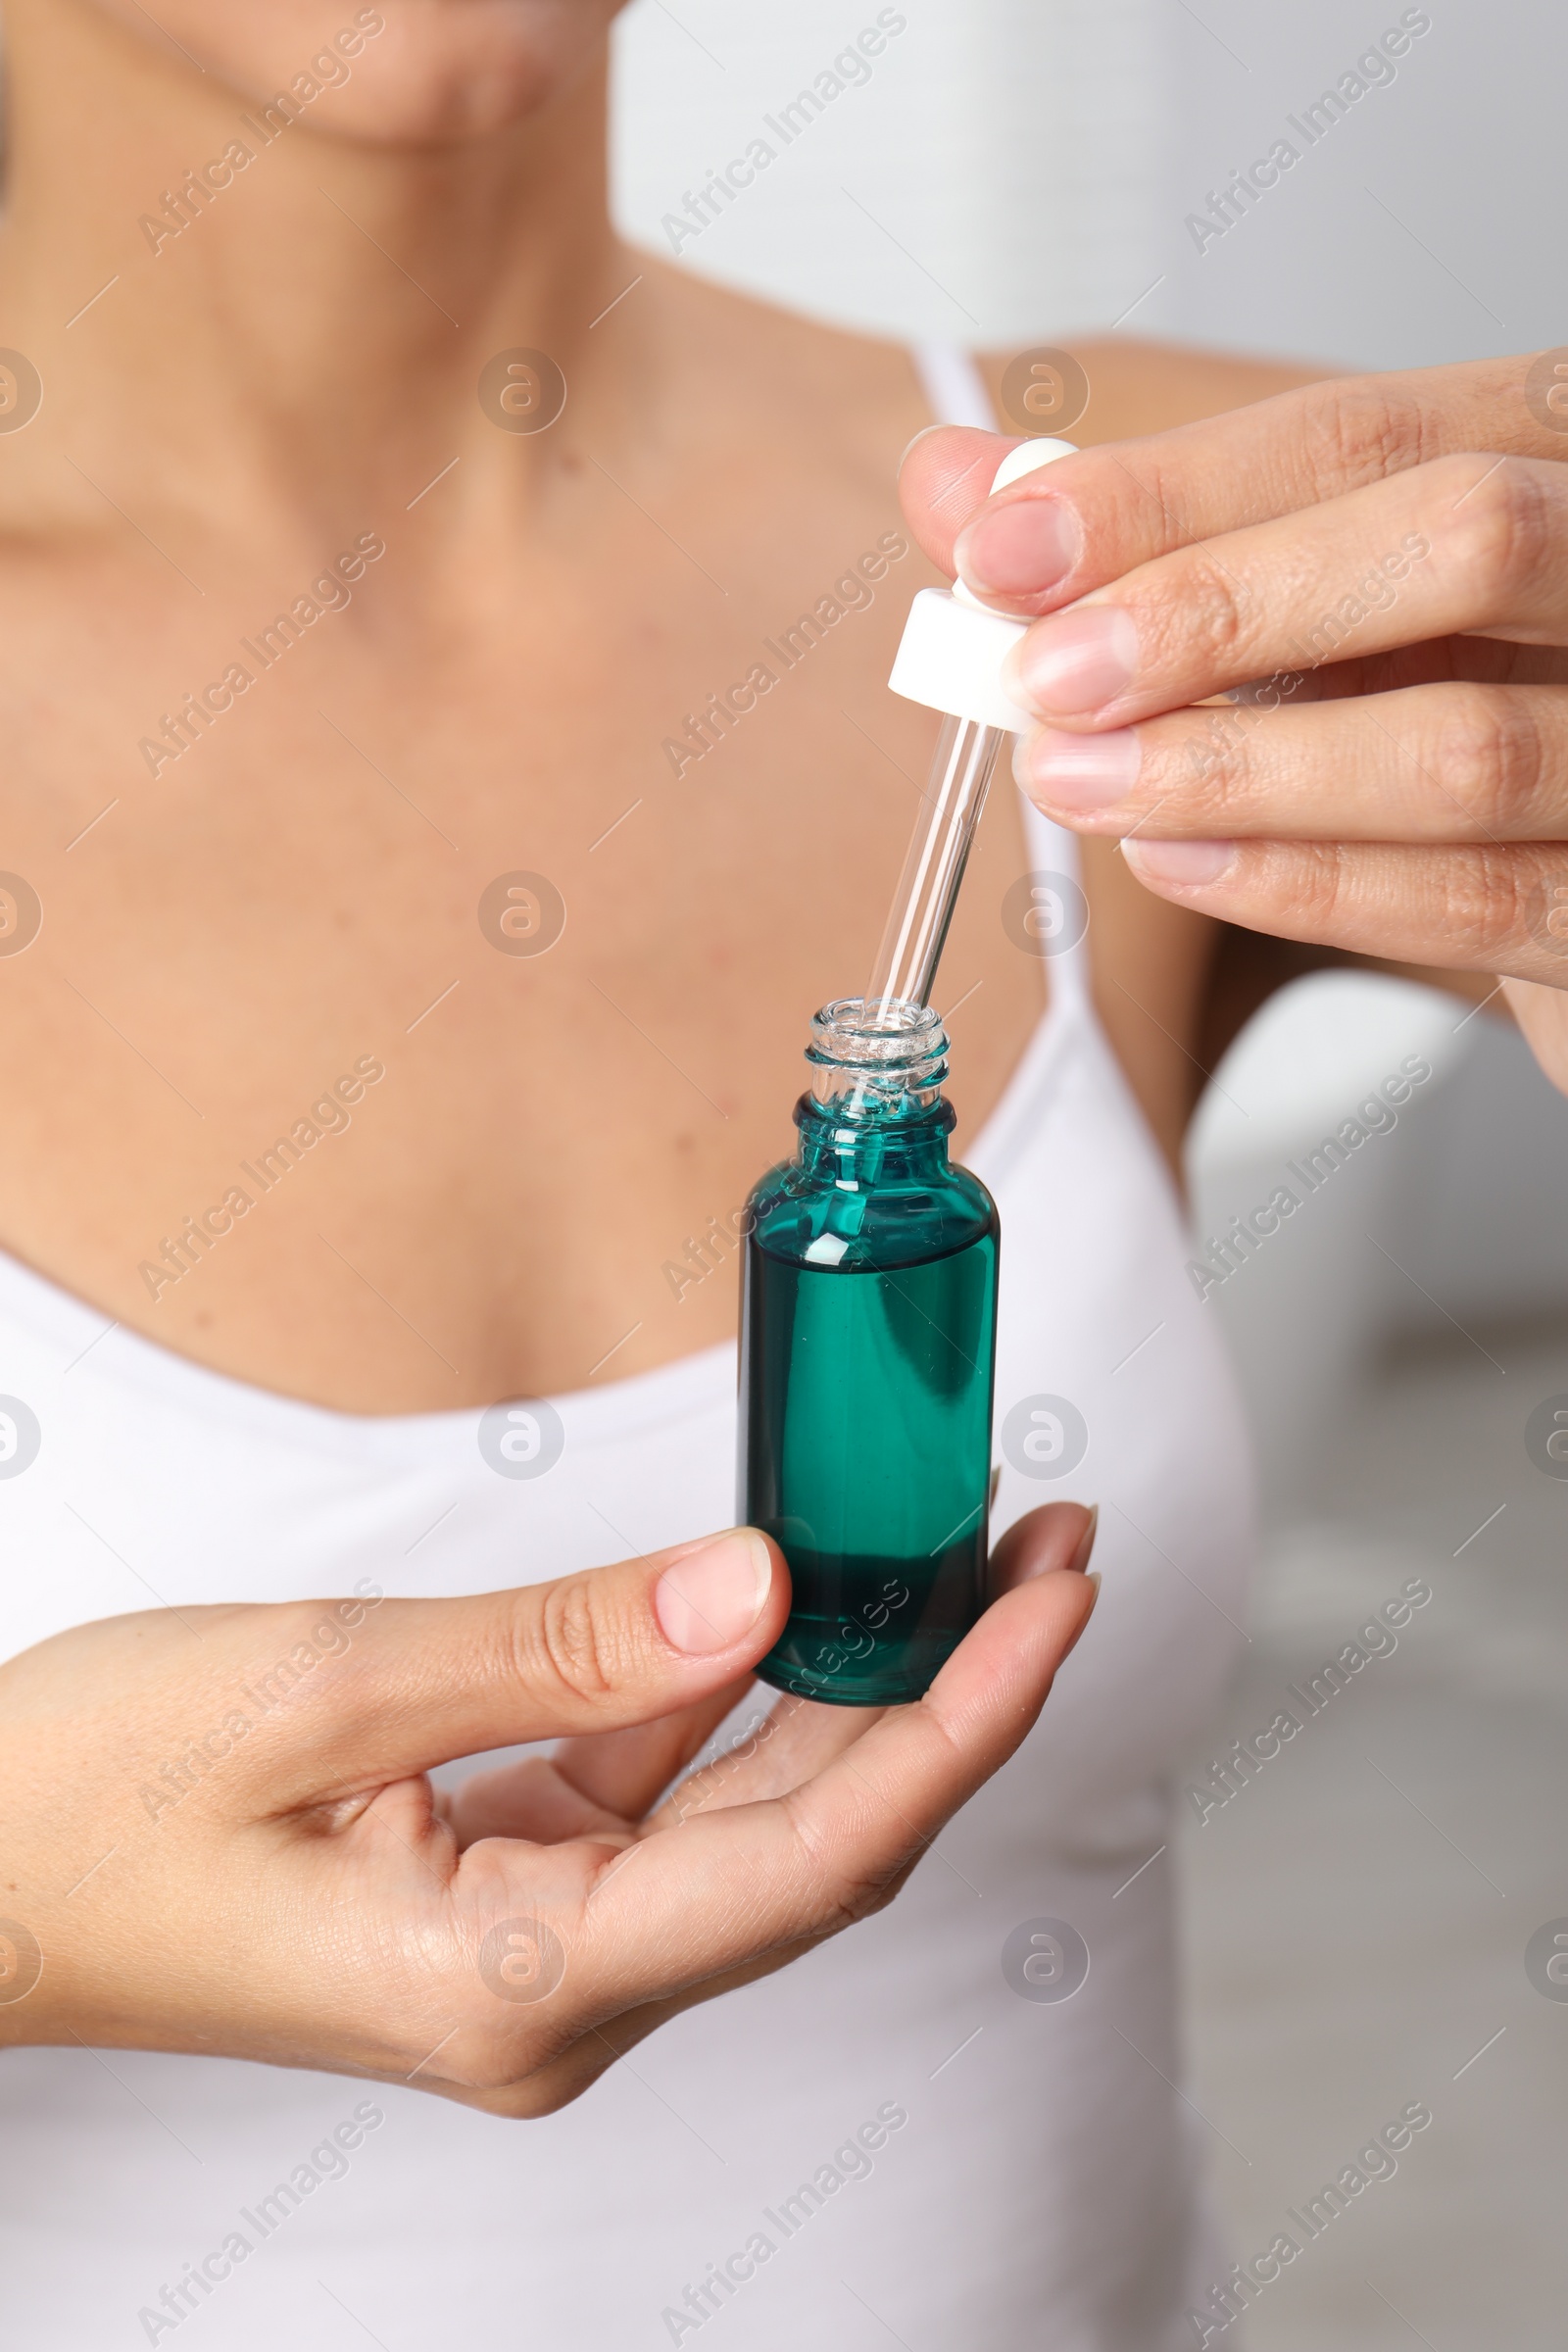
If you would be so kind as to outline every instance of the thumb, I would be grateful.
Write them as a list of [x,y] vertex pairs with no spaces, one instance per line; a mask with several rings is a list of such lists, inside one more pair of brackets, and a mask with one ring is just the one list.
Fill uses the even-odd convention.
[[1002,459],[1018,440],[967,427],[938,425],[928,427],[908,445],[901,462],[899,495],[908,526],[926,556],[951,577],[956,570],[953,546],[962,528],[987,498]]
[[[755,1529],[738,1529],[645,1557],[543,1583],[466,1598],[383,1600],[340,1651],[288,1689],[286,1712],[269,1719],[286,1732],[286,1750],[274,1737],[250,1749],[258,1761],[265,1752],[270,1803],[330,1802],[337,1795],[426,1770],[440,1762],[505,1745],[611,1730],[664,1716],[745,1676],[776,1640],[790,1607],[789,1575],[777,1547]],[[290,1655],[285,1623],[251,1624],[242,1629],[248,1654]],[[244,1680],[254,1692],[268,1679],[265,1665],[253,1663]],[[301,1623],[321,1624],[321,1604],[301,1604]],[[274,1622],[294,1615],[292,1604],[256,1615]]]

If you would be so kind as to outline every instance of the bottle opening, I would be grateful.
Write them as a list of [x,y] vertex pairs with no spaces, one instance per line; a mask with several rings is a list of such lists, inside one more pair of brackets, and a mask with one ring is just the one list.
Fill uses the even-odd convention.
[[948,1040],[939,1014],[929,1005],[893,999],[845,998],[827,1004],[814,1014],[806,1057],[812,1068],[811,1095],[818,1103],[833,1104],[849,1116],[930,1108],[948,1072]]

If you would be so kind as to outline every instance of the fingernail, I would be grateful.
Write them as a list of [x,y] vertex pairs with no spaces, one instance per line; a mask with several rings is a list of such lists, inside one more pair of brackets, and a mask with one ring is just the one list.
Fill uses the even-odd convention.
[[1076,735],[1046,728],[1019,740],[1014,756],[1014,774],[1019,783],[1034,799],[1069,813],[1100,811],[1124,798],[1138,780],[1142,757],[1137,729],[1122,728],[1095,736]]
[[933,422],[922,427],[909,440],[901,454],[896,471],[901,471],[904,464],[916,444],[931,433],[949,428],[940,422]]
[[764,1540],[753,1529],[738,1529],[716,1537],[689,1551],[662,1573],[655,1587],[654,1605],[659,1624],[673,1648],[687,1655],[709,1655],[733,1645],[754,1627],[766,1601],[772,1577],[772,1558]]
[[[1068,1567],[1070,1572],[1088,1573],[1088,1564],[1094,1548],[1100,1517],[1100,1505],[1092,1506],[1088,1524]],[[1093,1581],[1098,1589],[1100,1581],[1099,1572],[1093,1572]]]
[[1008,656],[1003,671],[1024,702],[1043,714],[1084,715],[1093,712],[1126,690],[1137,671],[1139,649],[1137,628],[1131,613],[1118,607],[1093,607],[1057,614],[1036,623],[1019,647]]
[[1060,498],[1034,497],[982,510],[957,537],[954,553],[958,575],[971,590],[982,595],[1015,595],[1041,592],[1054,587],[1069,574],[1082,553],[1084,534],[1077,513]]
[[1161,840],[1128,839],[1122,844],[1124,858],[1137,874],[1152,882],[1179,887],[1201,887],[1213,884],[1230,868],[1236,858],[1236,844],[1224,841]]
[[1090,1569],[1084,1576],[1084,1581],[1091,1590],[1092,1597],[1090,1607],[1076,1632],[1063,1649],[1060,1662],[1063,1663],[1077,1645],[1094,1615],[1098,1602],[1102,1582],[1101,1572]]

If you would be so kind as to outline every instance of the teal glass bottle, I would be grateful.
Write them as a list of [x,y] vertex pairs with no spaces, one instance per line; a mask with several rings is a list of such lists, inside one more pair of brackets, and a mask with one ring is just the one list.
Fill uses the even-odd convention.
[[759,1671],[763,1681],[802,1696],[850,1705],[899,1704],[921,1694],[984,1605],[1000,1224],[986,1187],[947,1156],[954,1112],[942,1094],[948,1040],[929,1006],[837,1001],[815,1015],[808,1056],[814,1078],[797,1107],[798,1154],[765,1175],[752,1194],[742,1285],[739,1516],[777,1540],[793,1573],[793,1613]]

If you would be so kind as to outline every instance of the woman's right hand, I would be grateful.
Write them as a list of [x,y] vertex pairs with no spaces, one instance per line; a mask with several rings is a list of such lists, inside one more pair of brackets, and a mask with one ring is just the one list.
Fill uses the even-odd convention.
[[906,452],[902,492],[923,550],[984,598],[1035,623],[1008,661],[1012,691],[1043,722],[1018,745],[1014,772],[1044,813],[1079,831],[1120,841],[1129,870],[1158,896],[1214,920],[1420,970],[1494,975],[1544,1070],[1568,1094],[1568,354],[1556,351],[1308,385],[1159,435],[1081,451],[989,495],[1005,441],[965,428],[933,428]]
[[[783,1701],[781,1735],[753,1740],[644,1818],[734,1703],[789,1614],[789,1579],[773,1546],[743,1530],[635,1561],[474,1598],[228,1605],[123,1616],[72,1629],[0,1668],[0,2042],[113,2044],[225,2055],[412,2082],[503,2115],[536,2115],[564,2104],[662,2017],[767,1970],[887,1902],[937,1832],[1029,1731],[1095,1597],[1083,1576],[1087,1515],[1056,1503],[1010,1531],[1001,1554],[1005,1591],[916,1704],[880,1714]],[[454,1757],[564,1736],[564,1750],[467,1783],[450,1802],[433,1794],[427,1770]]]

